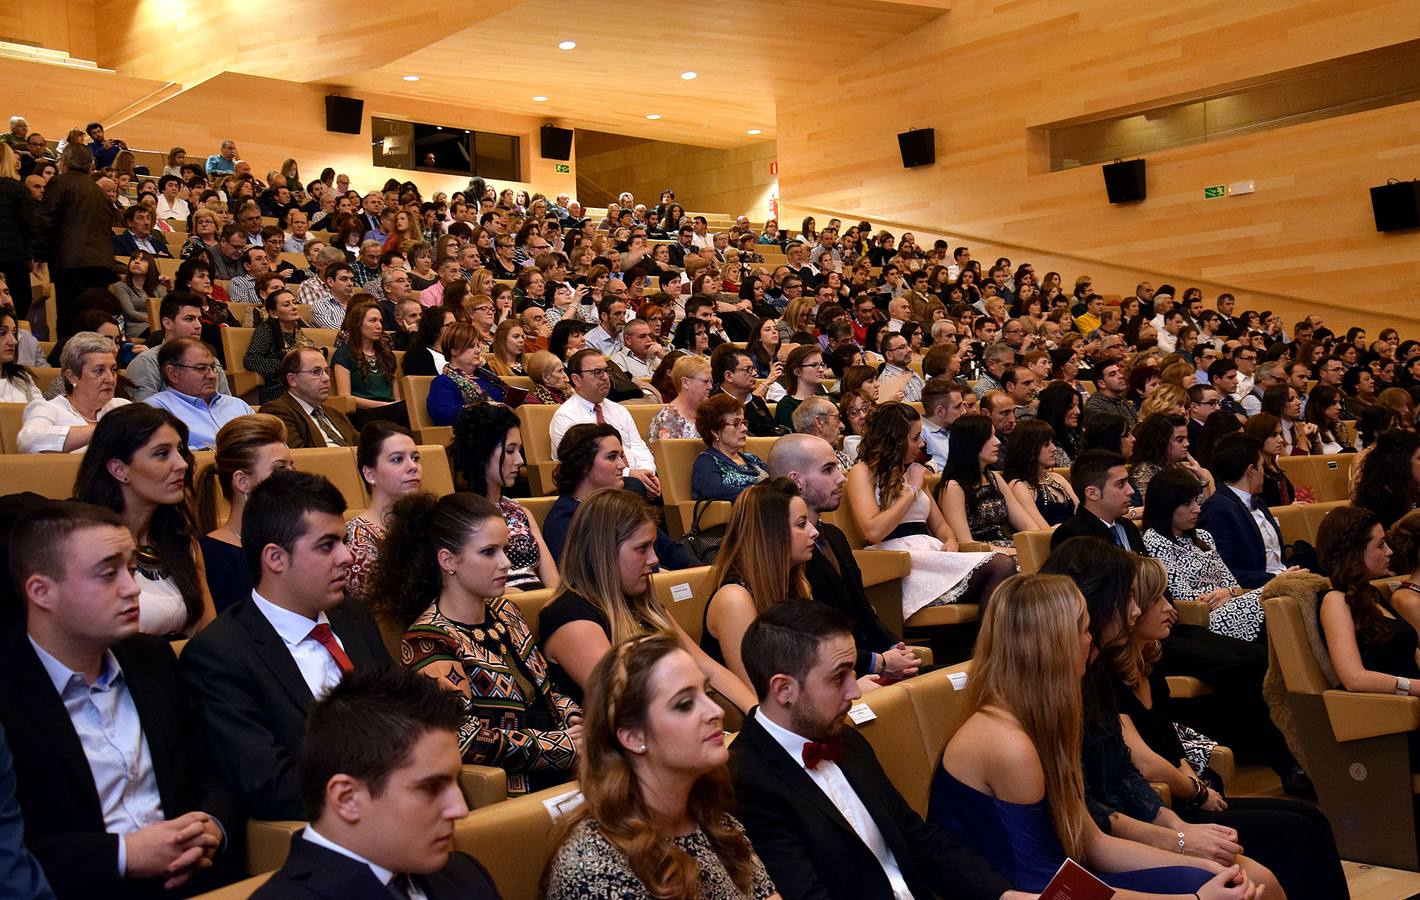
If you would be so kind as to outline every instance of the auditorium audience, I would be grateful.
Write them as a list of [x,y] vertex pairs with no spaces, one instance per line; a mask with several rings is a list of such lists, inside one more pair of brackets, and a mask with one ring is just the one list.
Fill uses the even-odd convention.
[[118,382],[117,347],[111,339],[93,332],[78,332],[65,342],[60,358],[60,373],[65,393],[51,400],[31,400],[23,412],[23,422],[17,441],[20,452],[28,453],[51,452],[82,452],[89,445],[99,421],[110,412],[129,404],[128,400],[115,395]]
[[542,894],[549,900],[577,900],[590,896],[641,896],[700,897],[706,900],[766,900],[779,897],[763,863],[733,815],[721,708],[708,694],[702,668],[683,647],[684,637],[662,631],[628,638],[604,653],[589,675],[585,749],[577,769],[585,801],[559,825],[543,879]]
[[504,516],[507,533],[505,552],[511,568],[506,575],[507,588],[518,591],[555,588],[558,580],[557,567],[536,521],[525,506],[506,494],[517,482],[520,469],[525,461],[521,429],[516,414],[501,404],[482,403],[474,405],[460,413],[448,451],[454,474],[461,479],[468,490],[488,500]]
[[565,782],[574,769],[581,735],[579,707],[552,685],[545,662],[516,603],[503,597],[513,565],[507,554],[509,533],[499,508],[477,493],[457,492],[438,498],[419,492],[399,500],[391,510],[384,554],[376,565],[370,587],[371,611],[388,627],[402,634],[401,664],[433,680],[444,691],[456,696],[464,714],[457,733],[464,763],[505,768],[510,796]]
[[188,448],[186,426],[169,413],[143,404],[130,404],[108,415],[98,424],[75,477],[74,498],[114,511],[123,517],[137,544],[135,579],[141,590],[140,627],[145,634],[190,636],[208,624],[215,614],[207,588],[197,540],[199,533],[188,499],[192,485],[192,457]]
[[345,522],[344,535],[351,559],[345,586],[350,595],[367,599],[367,582],[379,557],[388,525],[389,511],[400,497],[423,490],[423,474],[421,453],[409,431],[395,424],[376,420],[361,430],[356,451],[356,465],[369,496],[368,508]]
[[650,576],[657,563],[657,529],[648,505],[633,493],[612,488],[596,490],[581,503],[573,517],[560,561],[561,580],[558,595],[540,611],[538,630],[554,684],[580,704],[594,666],[614,647],[652,631],[673,632],[679,644],[692,655],[710,686],[742,712],[754,706],[754,696],[734,674],[708,657],[687,635],[653,595]]
[[[251,595],[252,583],[241,542],[241,522],[247,498],[253,489],[274,471],[293,468],[293,459],[286,441],[286,430],[280,419],[265,413],[240,416],[217,431],[213,459],[197,473],[194,504],[206,583],[216,614]],[[219,494],[229,509],[225,520],[219,524]]]
[[351,556],[343,540],[345,502],[339,491],[321,476],[295,471],[275,471],[252,490],[244,509],[241,538],[254,588],[251,597],[231,606],[188,642],[179,660],[183,683],[197,702],[202,727],[218,776],[236,793],[251,817],[261,819],[302,819],[305,815],[295,761],[310,706],[351,670],[389,664],[388,654],[373,618],[357,600],[346,598],[345,587]]

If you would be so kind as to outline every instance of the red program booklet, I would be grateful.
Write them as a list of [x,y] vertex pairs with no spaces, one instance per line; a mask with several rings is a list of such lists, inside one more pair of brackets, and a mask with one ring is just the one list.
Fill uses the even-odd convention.
[[1090,873],[1071,859],[1066,858],[1043,892],[1039,896],[1041,900],[1110,900],[1115,894],[1114,889]]

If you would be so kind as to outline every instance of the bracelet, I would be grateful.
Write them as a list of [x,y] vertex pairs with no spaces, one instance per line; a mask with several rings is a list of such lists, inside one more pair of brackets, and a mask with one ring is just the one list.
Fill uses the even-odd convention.
[[1185,833],[1181,831],[1177,832],[1178,846],[1178,853],[1184,854],[1185,850]]
[[1403,696],[1409,695],[1411,687],[1411,682],[1408,678],[1396,676],[1396,687],[1395,694]]

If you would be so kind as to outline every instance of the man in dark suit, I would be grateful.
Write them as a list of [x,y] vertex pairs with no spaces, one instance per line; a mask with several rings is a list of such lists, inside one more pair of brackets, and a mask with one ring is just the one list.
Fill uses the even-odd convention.
[[331,377],[325,356],[316,348],[300,348],[287,353],[278,372],[286,383],[287,392],[261,406],[259,412],[273,415],[282,420],[286,428],[288,445],[293,448],[339,446],[350,447],[357,443],[359,437],[345,413],[327,404],[331,391]]
[[5,885],[6,896],[15,900],[54,900],[54,894],[43,871],[25,843],[24,822],[17,795],[13,758],[4,736],[0,732],[0,884]]
[[26,608],[26,626],[11,633],[0,648],[0,717],[10,745],[27,843],[45,870],[57,897],[155,898],[209,889],[223,882],[210,869],[228,830],[241,826],[233,798],[205,776],[195,713],[182,691],[173,654],[166,640],[138,633],[139,588],[130,571],[136,560],[135,541],[120,516],[106,509],[68,502],[46,504],[17,521],[10,548],[12,573]]
[[1196,459],[1201,448],[1203,428],[1208,416],[1220,410],[1220,395],[1218,389],[1209,384],[1196,384],[1189,389],[1187,432],[1190,454]]
[[1288,568],[1283,564],[1284,544],[1278,524],[1260,495],[1264,480],[1264,465],[1261,443],[1248,435],[1234,434],[1222,440],[1214,451],[1210,466],[1218,487],[1203,504],[1197,525],[1212,536],[1220,555],[1240,585],[1249,589],[1260,587]]
[[856,653],[849,619],[824,603],[798,600],[780,604],[763,613],[747,630],[743,642],[743,661],[760,702],[730,748],[730,768],[739,803],[737,813],[768,872],[786,900],[807,897],[882,900],[905,896],[979,900],[1028,897],[1013,890],[979,855],[920,818],[894,788],[866,740],[843,724],[846,713],[860,694],[853,672]]
[[136,204],[127,208],[124,213],[124,223],[128,230],[112,238],[114,256],[131,256],[137,250],[144,250],[157,257],[171,258],[172,255],[162,234],[153,230],[153,211],[148,207],[141,204]]
[[351,670],[390,664],[379,630],[367,610],[343,591],[352,556],[344,543],[344,497],[319,475],[286,470],[273,473],[249,496],[242,523],[242,541],[255,587],[251,599],[234,604],[187,644],[181,659],[181,675],[198,703],[202,725],[221,777],[242,797],[253,817],[263,819],[300,819],[304,813],[297,784],[295,758],[311,705]]
[[463,716],[431,680],[394,666],[357,671],[345,679],[311,709],[296,771],[311,824],[293,838],[286,862],[253,896],[257,900],[342,897],[351,900],[414,896],[414,890],[428,900],[495,900],[500,896],[489,874],[471,855],[449,851],[455,824],[469,812],[457,780],[461,765],[458,732]]
[[1133,491],[1129,483],[1127,461],[1121,454],[1106,450],[1090,450],[1079,454],[1071,469],[1071,484],[1082,504],[1075,515],[1058,526],[1050,537],[1052,550],[1069,538],[1083,536],[1098,537],[1124,549],[1143,554],[1144,545],[1138,528],[1127,518],[1133,497]]
[[836,526],[821,519],[821,513],[839,509],[846,479],[831,445],[821,437],[805,434],[791,434],[776,440],[767,462],[771,477],[783,477],[795,482],[819,536],[806,570],[812,599],[832,606],[849,617],[857,652],[855,671],[858,675],[879,674],[884,682],[900,680],[917,674],[919,661],[898,635],[893,634],[880,619],[867,597],[861,573],[845,535]]
[[745,350],[728,342],[715,348],[711,355],[713,393],[723,392],[732,395],[743,404],[746,425],[751,435],[758,437],[783,435],[787,430],[775,422],[773,416],[763,398],[754,393],[756,381],[756,371],[752,360]]
[[59,340],[64,341],[76,331],[75,315],[79,295],[87,288],[107,286],[117,280],[113,265],[111,205],[108,196],[93,180],[94,157],[87,145],[70,141],[62,155],[63,171],[48,182],[37,216],[35,239],[37,260],[47,261],[56,294]]

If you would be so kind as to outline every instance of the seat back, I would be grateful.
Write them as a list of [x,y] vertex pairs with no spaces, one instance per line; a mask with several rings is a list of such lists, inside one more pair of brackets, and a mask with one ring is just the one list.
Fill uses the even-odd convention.
[[0,453],[19,453],[18,435],[23,425],[23,413],[28,404],[22,403],[0,403]]
[[528,626],[535,644],[541,640],[538,631],[538,617],[542,608],[552,600],[556,593],[555,589],[546,588],[532,591],[512,592],[506,594],[505,598],[516,604]]
[[525,506],[540,529],[544,526],[545,520],[557,498],[553,496],[539,497],[519,498],[519,502]]
[[1317,501],[1334,501],[1347,499],[1350,470],[1357,454],[1342,453],[1289,457],[1279,457],[1278,464],[1297,487],[1310,487]]
[[854,726],[872,747],[879,762],[897,790],[920,815],[926,814],[935,759],[928,759],[921,723],[903,683],[870,691],[859,701],[871,709],[877,718]]
[[631,416],[636,425],[637,430],[643,441],[647,440],[648,431],[653,418],[662,408],[663,404],[655,403],[624,403],[624,407]]
[[404,398],[411,429],[418,435],[421,442],[430,443],[429,439],[424,436],[425,431],[436,426],[429,418],[427,410],[427,402],[431,384],[435,376],[407,375],[401,377],[401,396]]
[[707,448],[701,439],[667,439],[656,442],[652,447],[657,467],[657,474],[661,482],[664,503],[668,506],[692,501],[691,488],[691,474],[696,457]]
[[529,466],[538,463],[550,462],[553,460],[550,434],[551,420],[559,407],[548,404],[536,404],[524,403],[516,410],[519,420],[525,455]]
[[652,575],[651,582],[652,595],[675,620],[692,640],[698,644],[702,638],[705,611],[713,591],[709,583],[710,566],[681,570],[660,572]]
[[367,493],[356,464],[354,448],[342,447],[324,447],[320,448],[296,448],[291,451],[296,470],[321,474],[340,490],[346,501],[347,509],[364,509],[368,507]]
[[1337,508],[1350,505],[1350,500],[1345,498],[1343,493],[1343,499],[1302,505],[1306,528],[1305,540],[1314,545],[1317,543],[1317,535],[1321,523],[1330,512]]
[[27,491],[31,491],[50,499],[66,499],[72,496],[75,479],[83,454],[56,453],[8,454],[0,468],[0,496]]
[[1330,688],[1310,648],[1300,602],[1294,597],[1274,597],[1264,601],[1264,607],[1269,647],[1280,668],[1287,691],[1294,694],[1312,694],[1319,695]]
[[561,808],[562,815],[574,808],[566,799],[560,805],[557,800],[577,790],[575,784],[565,784],[475,810],[454,826],[454,848],[475,855],[488,870],[505,900],[537,900],[542,872],[554,850],[552,843],[555,823],[551,809]]
[[[58,367],[37,366],[29,368],[29,372],[37,387],[43,392],[47,390],[54,380],[61,377],[61,371]],[[52,308],[54,304],[48,304]]]
[[866,540],[858,526],[846,497],[836,510],[821,513],[820,518],[838,527],[843,533],[851,549],[860,550],[865,547]]
[[1050,543],[1054,527],[1048,529],[1016,532],[1013,537],[1013,542],[1017,552],[1017,559],[1020,571],[1024,574],[1032,574],[1038,571],[1050,554]]
[[755,436],[747,438],[745,450],[754,455],[767,462],[772,448],[777,438],[770,436],[761,437]]
[[244,327],[226,327],[220,329],[221,343],[225,361],[224,367],[230,375],[240,372],[246,372],[244,361],[245,354],[251,342],[255,329]]
[[[946,746],[960,723],[959,717],[962,695],[953,684],[947,671],[939,670],[902,682],[916,713],[924,742],[924,750],[934,769],[939,764]],[[970,670],[970,660],[963,664],[952,667],[951,671]]]
[[1305,511],[1308,504],[1293,504],[1270,507],[1270,511],[1278,523],[1284,543],[1292,543],[1298,540],[1306,539],[1308,530]]
[[421,454],[421,460],[423,472],[423,490],[439,497],[455,492],[455,487],[450,462],[446,448],[440,445],[422,444],[417,448]]

